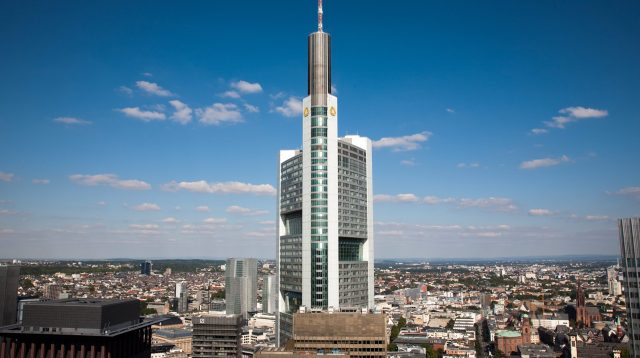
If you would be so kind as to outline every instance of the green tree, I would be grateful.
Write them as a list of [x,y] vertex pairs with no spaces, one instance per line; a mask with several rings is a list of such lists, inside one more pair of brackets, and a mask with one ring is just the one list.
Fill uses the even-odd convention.
[[26,278],[21,281],[20,286],[25,290],[29,289],[34,287],[34,285],[32,281],[30,279]]
[[434,350],[432,345],[427,343],[421,345],[424,349],[425,347],[425,357],[428,358],[438,358],[438,354],[436,350]]
[[451,318],[445,327],[447,329],[453,329],[454,325],[455,325],[455,321],[452,319]]
[[630,352],[628,348],[627,347],[623,347],[621,350],[621,354],[620,357],[623,358],[630,358]]
[[140,301],[140,315],[144,316],[159,313],[155,310],[157,309],[148,308],[148,302],[144,301]]

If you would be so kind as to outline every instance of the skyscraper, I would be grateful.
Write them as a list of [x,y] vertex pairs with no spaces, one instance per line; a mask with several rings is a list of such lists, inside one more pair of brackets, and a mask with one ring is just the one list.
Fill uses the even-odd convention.
[[20,266],[0,265],[0,326],[8,325],[16,323],[17,317],[17,296]]
[[192,353],[193,357],[209,358],[220,357],[242,357],[242,348],[241,344],[242,328],[242,316],[238,315],[205,315],[192,318],[193,326]]
[[152,272],[152,262],[150,261],[146,261],[141,263],[140,264],[140,274],[149,276]]
[[264,277],[263,281],[262,300],[262,312],[265,313],[272,314],[276,312],[276,306],[278,297],[277,288],[277,275],[268,275]]
[[241,315],[247,319],[247,312],[255,312],[257,309],[257,259],[247,259],[231,258],[227,260],[225,275],[225,288],[226,314],[237,314]]
[[373,306],[373,276],[372,145],[368,138],[357,136],[338,137],[338,100],[331,93],[331,38],[322,28],[322,0],[318,4],[318,30],[308,36],[308,95],[303,101],[303,141],[302,150],[280,150],[278,173],[277,265],[279,281],[279,303],[278,325],[280,344],[291,337],[293,314],[302,306],[313,309],[369,308]]
[[628,323],[627,334],[630,340],[631,357],[640,357],[640,319],[638,318],[640,314],[640,301],[638,297],[640,282],[640,217],[634,218],[626,218],[618,220],[620,246],[621,252],[621,267],[623,274],[623,291],[625,298]]
[[177,299],[177,312],[182,313],[188,311],[188,289],[186,281],[176,282],[175,296]]

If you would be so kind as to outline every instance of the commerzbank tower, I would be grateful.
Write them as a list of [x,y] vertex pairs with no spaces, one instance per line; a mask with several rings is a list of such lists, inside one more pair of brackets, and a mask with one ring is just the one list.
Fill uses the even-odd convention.
[[338,138],[338,98],[331,93],[331,36],[322,29],[322,0],[318,1],[318,30],[308,35],[308,96],[303,100],[302,127],[302,150],[281,150],[279,155],[278,178],[277,257],[278,289],[278,344],[283,344],[291,337],[293,314],[300,311],[353,311],[373,308],[374,283],[373,266],[374,251],[373,238],[372,145],[370,138],[352,135]]

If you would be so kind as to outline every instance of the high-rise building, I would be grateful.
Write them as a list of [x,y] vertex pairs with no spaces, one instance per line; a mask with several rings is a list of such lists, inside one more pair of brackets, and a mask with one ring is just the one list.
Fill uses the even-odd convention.
[[619,265],[615,265],[607,268],[607,272],[608,290],[610,295],[614,296],[618,296],[622,295],[622,287],[621,283],[619,279],[619,269],[620,269]]
[[302,150],[281,150],[279,156],[277,238],[277,266],[279,281],[278,325],[280,345],[292,335],[292,315],[302,306],[314,309],[373,308],[373,210],[372,175],[372,144],[370,139],[354,135],[338,138],[338,99],[332,94],[331,73],[331,38],[322,28],[322,1],[318,2],[318,30],[308,36],[308,95],[303,101],[302,126]]
[[58,357],[103,358],[112,357],[147,358],[151,356],[150,352],[152,331],[151,326],[163,318],[141,320],[139,316],[140,303],[137,299],[122,300],[75,299],[31,302],[25,305],[21,324],[16,324],[0,328],[0,357]]
[[177,302],[177,312],[182,313],[188,311],[188,290],[186,281],[176,282],[175,295]]
[[630,340],[631,357],[640,357],[640,317],[640,301],[639,297],[640,277],[640,217],[634,218],[624,218],[618,220],[619,236],[621,259],[621,267],[623,274],[623,293],[625,297],[627,317],[628,321],[627,335]]
[[43,294],[43,298],[56,300],[61,298],[60,296],[62,293],[62,288],[59,284],[49,283],[45,285]]
[[292,339],[287,345],[292,347],[297,352],[310,351],[329,355],[336,354],[347,354],[352,357],[386,357],[387,344],[386,325],[386,316],[382,314],[358,313],[298,313],[294,314],[294,329]]
[[19,275],[20,270],[19,266],[5,265],[0,265],[0,326],[10,325],[16,323],[17,319],[17,298]]
[[276,306],[278,297],[277,288],[277,275],[268,275],[264,277],[263,281],[262,302],[262,312],[272,314],[276,312]]
[[242,355],[241,338],[242,334],[242,324],[243,320],[241,315],[209,315],[205,316],[193,317],[192,357],[197,358],[234,357],[240,358]]
[[141,263],[140,264],[140,274],[144,275],[148,275],[147,276],[152,274],[152,262],[150,261],[146,261]]
[[231,258],[227,260],[225,274],[225,288],[226,310],[226,314],[238,314],[247,319],[247,312],[253,312],[257,311],[257,259],[249,259]]

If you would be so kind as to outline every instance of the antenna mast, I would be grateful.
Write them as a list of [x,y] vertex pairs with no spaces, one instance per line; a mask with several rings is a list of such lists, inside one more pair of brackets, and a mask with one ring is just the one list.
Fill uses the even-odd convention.
[[318,0],[318,32],[323,32],[323,22],[322,24],[323,15],[322,0]]

